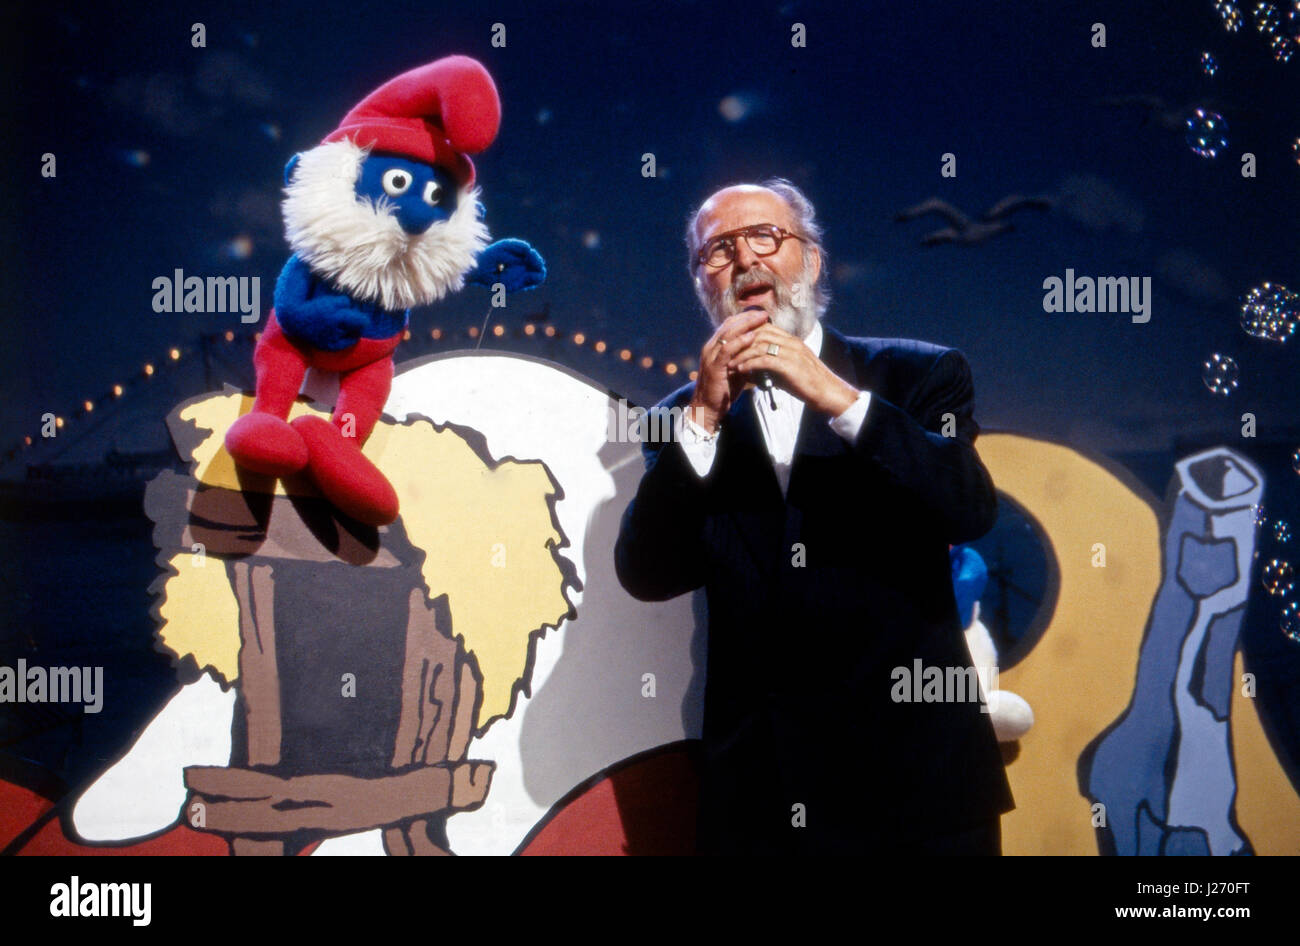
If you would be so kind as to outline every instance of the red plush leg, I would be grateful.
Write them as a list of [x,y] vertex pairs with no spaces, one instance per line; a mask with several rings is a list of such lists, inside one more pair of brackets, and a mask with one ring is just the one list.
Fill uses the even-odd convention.
[[285,419],[301,388],[308,365],[307,356],[283,334],[272,310],[266,327],[256,345],[253,357],[256,375],[256,394],[253,410],[270,414]]
[[332,418],[335,425],[346,433],[351,419],[352,431],[358,445],[364,445],[380,415],[389,395],[394,374],[392,357],[383,357],[371,363],[341,375],[339,380],[340,388]]
[[286,476],[300,471],[308,463],[308,450],[301,437],[285,420],[300,389],[308,364],[305,356],[281,333],[273,311],[254,351],[254,362],[256,373],[256,395],[252,410],[237,420],[226,433],[225,444],[232,457],[242,466],[255,472],[278,476]]
[[395,490],[374,464],[361,453],[357,438],[345,437],[334,424],[315,416],[304,416],[293,420],[292,426],[305,442],[308,450],[310,472],[321,492],[342,512],[363,523],[378,526],[393,522],[398,516],[398,502]]

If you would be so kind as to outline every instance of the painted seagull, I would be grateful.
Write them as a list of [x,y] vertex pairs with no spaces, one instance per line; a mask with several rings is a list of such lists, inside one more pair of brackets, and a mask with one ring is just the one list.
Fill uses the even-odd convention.
[[1215,107],[1215,102],[1211,99],[1198,100],[1181,107],[1170,107],[1164,99],[1155,94],[1127,94],[1108,96],[1098,99],[1098,104],[1113,108],[1129,108],[1143,113],[1142,124],[1152,123],[1168,131],[1186,131],[1186,119],[1199,107]]
[[1025,197],[1018,195],[1009,195],[996,203],[977,220],[973,220],[961,211],[940,198],[934,197],[896,214],[895,222],[905,222],[931,214],[938,214],[952,225],[928,234],[920,240],[922,245],[930,246],[948,243],[971,245],[982,243],[997,235],[1014,230],[1012,223],[1006,218],[1023,207],[1046,211],[1052,208],[1052,201],[1044,197]]
[[1153,124],[1167,131],[1183,133],[1187,131],[1187,121],[1197,110],[1208,110],[1221,113],[1231,110],[1232,114],[1238,117],[1249,116],[1258,117],[1264,114],[1262,110],[1229,103],[1217,96],[1201,97],[1180,107],[1172,107],[1160,96],[1153,94],[1122,94],[1102,97],[1096,100],[1097,104],[1107,107],[1135,110],[1142,113],[1141,126]]

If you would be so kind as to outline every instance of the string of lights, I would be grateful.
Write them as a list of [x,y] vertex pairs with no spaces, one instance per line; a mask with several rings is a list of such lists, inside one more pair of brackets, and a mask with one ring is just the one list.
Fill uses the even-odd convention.
[[[499,323],[490,328],[487,334],[493,337],[526,340],[567,342],[600,355],[609,354],[624,363],[633,364],[646,371],[661,370],[669,377],[685,372],[691,381],[697,380],[698,371],[688,370],[693,361],[689,356],[667,361],[660,360],[649,354],[638,355],[626,347],[616,349],[603,339],[593,339],[583,331],[563,332],[552,325],[528,321],[520,326],[509,328]],[[255,343],[262,333],[227,331],[216,335],[201,336],[197,346],[171,346],[158,364],[150,360],[123,382],[113,384],[108,391],[98,397],[85,399],[70,412],[55,415],[54,422],[57,430],[63,430],[71,423],[91,416],[96,411],[124,397],[129,389],[154,377],[161,368],[200,353],[201,347],[207,340],[228,344]],[[414,332],[409,328],[404,331],[403,341],[423,341],[429,344],[450,344],[463,340],[480,341],[481,328],[472,324],[463,329],[446,329],[435,327],[427,331]],[[6,462],[14,460],[43,439],[39,434],[25,436],[3,454]]]

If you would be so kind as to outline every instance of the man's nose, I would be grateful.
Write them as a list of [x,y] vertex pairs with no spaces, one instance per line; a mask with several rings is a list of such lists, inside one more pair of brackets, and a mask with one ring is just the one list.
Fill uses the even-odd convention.
[[749,246],[747,241],[742,237],[738,237],[735,244],[734,257],[733,263],[737,272],[742,272],[747,270],[752,267],[758,258]]

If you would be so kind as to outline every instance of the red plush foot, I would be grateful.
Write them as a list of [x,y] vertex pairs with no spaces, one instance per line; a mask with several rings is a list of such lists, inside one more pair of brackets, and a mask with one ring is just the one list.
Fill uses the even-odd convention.
[[267,413],[252,412],[239,417],[225,434],[225,444],[228,451],[238,464],[251,471],[276,476],[288,476],[300,471],[308,464],[308,450],[302,436],[286,421]]
[[390,524],[398,517],[398,501],[395,491],[387,479],[370,460],[363,455],[355,438],[344,437],[335,425],[319,417],[303,416],[292,422],[293,429],[300,434],[307,446],[310,472],[320,490],[339,510],[359,521],[374,526]]

